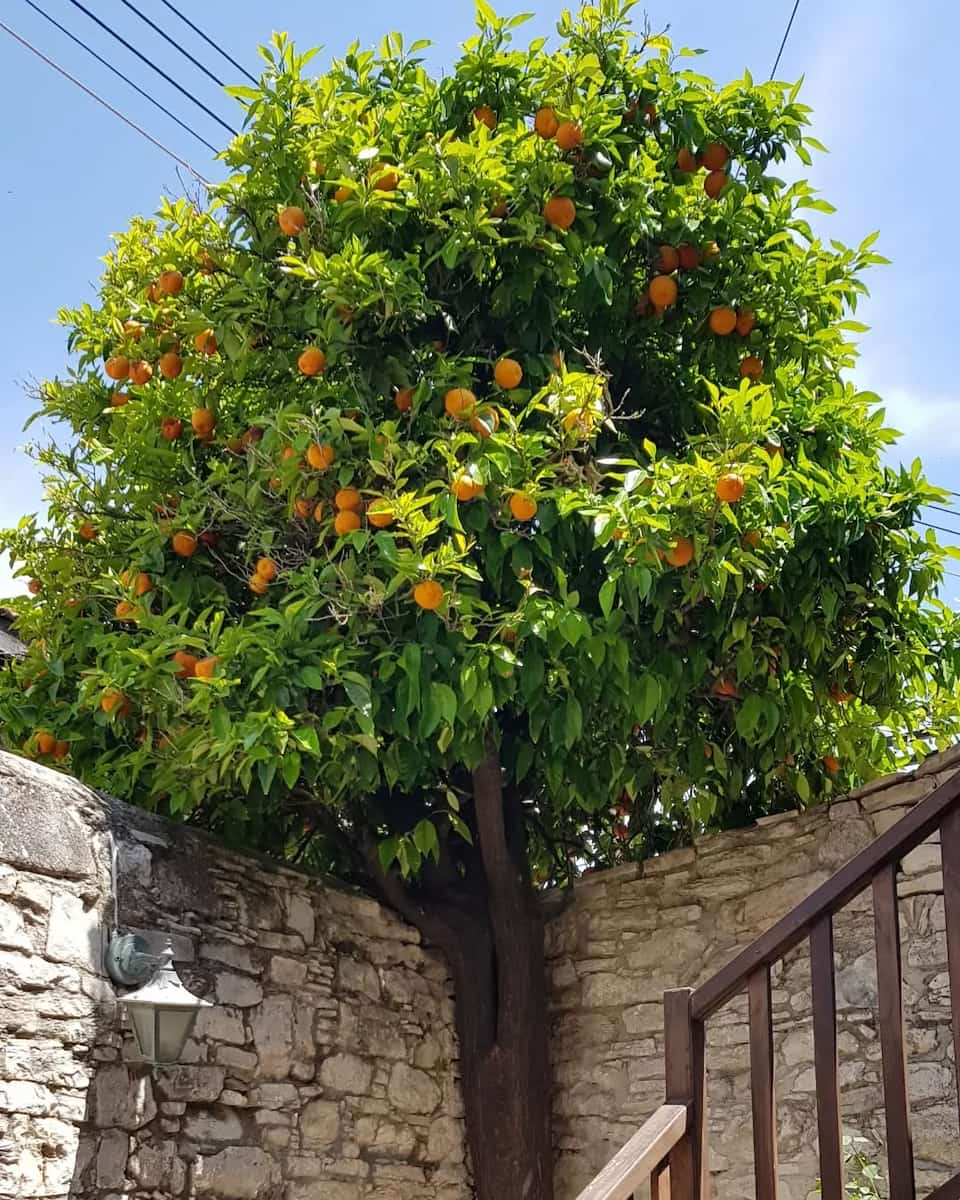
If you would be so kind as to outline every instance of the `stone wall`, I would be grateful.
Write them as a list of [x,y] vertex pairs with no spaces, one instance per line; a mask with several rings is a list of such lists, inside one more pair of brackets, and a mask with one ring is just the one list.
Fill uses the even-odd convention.
[[[46,768],[0,753],[0,1200],[134,1200],[206,1197],[217,1200],[469,1200],[450,987],[443,963],[420,945],[418,934],[370,899],[307,875],[230,852],[206,837],[104,798]],[[757,827],[704,839],[696,847],[583,879],[564,913],[548,926],[558,1200],[571,1200],[662,1100],[662,991],[702,980],[949,775],[960,754],[934,757],[914,776],[881,780],[831,808],[767,819]],[[907,856],[900,885],[911,1092],[920,1183],[931,1187],[960,1166],[939,847],[929,843]],[[102,963],[104,936],[113,926],[111,844],[117,849],[119,925],[152,938],[172,934],[179,971],[190,988],[216,1002],[187,1047],[185,1064],[151,1071],[134,1061]],[[870,893],[850,906],[835,923],[843,1108],[849,1127],[882,1146],[883,1127]],[[797,1200],[813,1195],[817,1170],[809,970],[802,948],[775,970],[774,987],[782,1197]],[[747,1028],[743,1003],[735,1000],[709,1023],[711,1159],[718,1200],[753,1195]]]
[[[671,987],[697,985],[953,772],[960,753],[952,751],[929,759],[914,776],[882,779],[829,808],[768,818],[751,829],[719,835],[645,863],[588,876],[576,886],[573,904],[549,929],[549,963],[553,1002],[554,1126],[558,1149],[557,1200],[570,1200],[663,1100],[662,992]],[[924,1194],[960,1169],[955,1062],[953,1054],[939,845],[932,839],[905,858],[899,884],[909,1075],[918,1181]],[[869,890],[836,918],[835,929],[842,1102],[846,1128],[869,1138],[882,1163],[884,1137],[872,905]],[[809,960],[801,947],[775,969],[773,984],[782,1200],[803,1200],[814,1195],[818,1175]],[[708,1021],[708,1080],[711,1165],[718,1200],[743,1200],[754,1195],[747,1012],[741,997]]]
[[[420,946],[418,934],[373,901],[302,874],[231,853],[203,836],[103,798],[46,768],[0,753],[0,1196],[5,1200],[201,1197],[270,1200],[460,1200],[469,1197],[448,978],[443,964]],[[102,973],[103,938],[112,924],[111,839],[117,850],[120,925],[156,936],[172,934],[178,969],[188,987],[217,1004],[201,1018],[182,1065],[152,1071],[132,1060],[132,1044],[121,1028],[113,987]]]

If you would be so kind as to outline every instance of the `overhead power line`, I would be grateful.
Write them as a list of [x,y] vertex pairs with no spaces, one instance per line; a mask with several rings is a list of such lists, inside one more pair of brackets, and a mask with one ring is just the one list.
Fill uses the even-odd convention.
[[182,55],[186,58],[220,87],[225,88],[226,84],[196,58],[195,58],[164,30],[143,13],[129,0],[120,0],[124,5]]
[[233,136],[238,136],[237,132],[211,109],[149,59],[145,57],[129,42],[93,13],[79,0],[69,0],[72,4],[128,50],[214,120]]
[[252,75],[220,46],[207,35],[173,4],[168,0],[161,0],[161,2],[202,39],[215,50],[227,61],[245,76],[252,84],[257,85],[257,79]]
[[795,0],[791,14],[788,22],[770,75],[770,80],[774,79],[780,63],[782,55],[788,41],[796,15],[800,4],[800,0]]
[[185,131],[189,133],[213,153],[218,154],[218,149],[197,133],[188,125],[112,64],[42,9],[32,0],[25,0],[26,4],[76,44],[80,46],[95,59],[127,84]]
[[193,168],[191,164],[164,145],[51,59],[1,21],[0,28],[41,60],[75,85],[148,141],[190,172],[197,180],[206,186],[210,186],[209,182]]
[[944,533],[960,537],[960,529],[953,529],[921,520],[917,520],[916,524]]

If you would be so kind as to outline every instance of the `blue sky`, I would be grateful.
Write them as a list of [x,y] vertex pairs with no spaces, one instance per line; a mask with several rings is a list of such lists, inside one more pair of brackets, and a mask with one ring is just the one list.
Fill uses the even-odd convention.
[[[956,227],[953,218],[960,180],[951,86],[960,13],[945,4],[904,4],[896,0],[803,0],[778,73],[784,79],[807,78],[802,96],[816,110],[814,132],[832,151],[818,158],[808,176],[839,209],[823,231],[848,242],[880,228],[879,250],[894,261],[870,278],[872,296],[860,315],[873,329],[864,337],[857,383],[884,396],[890,423],[905,433],[895,457],[921,456],[934,483],[960,492],[960,431],[954,397]],[[22,424],[34,407],[24,389],[30,380],[54,374],[66,365],[63,331],[51,323],[59,307],[91,299],[110,232],[124,227],[131,213],[154,211],[159,195],[182,190],[172,162],[0,31],[0,141],[3,151],[0,209],[5,282],[0,297],[0,526],[42,506],[37,470],[23,452]],[[356,38],[369,45],[397,26],[407,39],[431,37],[430,65],[439,71],[453,60],[458,44],[473,31],[473,0],[409,0],[401,9],[385,0],[322,6],[314,0],[287,0],[280,10],[259,0],[208,0],[202,7],[178,0],[178,6],[256,75],[256,46],[269,40],[278,11],[298,46],[324,46],[318,65]],[[746,66],[759,78],[769,73],[793,0],[742,0],[736,5],[704,5],[701,0],[648,0],[647,11],[656,29],[669,24],[675,42],[709,49],[699,64],[720,82],[739,75]],[[2,19],[206,174],[217,172],[210,153],[48,24],[22,0],[6,0]],[[217,146],[224,132],[65,0],[45,0],[43,7]],[[117,0],[97,0],[96,13],[230,123],[237,121],[232,102]],[[137,6],[228,82],[238,82],[236,71],[196,38],[159,0],[138,0]],[[561,5],[542,1],[508,6],[499,0],[500,12],[537,10],[522,32],[551,34]],[[0,562],[0,596],[23,588]],[[950,578],[944,598],[960,601],[960,578]],[[929,517],[960,530],[960,512]]]

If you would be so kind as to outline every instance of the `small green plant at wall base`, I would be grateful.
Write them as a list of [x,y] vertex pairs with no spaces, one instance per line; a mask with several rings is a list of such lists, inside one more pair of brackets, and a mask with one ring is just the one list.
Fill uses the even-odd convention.
[[[872,1147],[868,1140],[857,1135],[843,1134],[843,1150],[845,1173],[845,1200],[879,1200],[883,1178],[880,1168],[874,1160]],[[822,1195],[822,1185],[818,1180],[817,1194]]]
[[67,745],[69,769],[101,789],[376,890],[446,953],[455,984],[466,1119],[478,1200],[502,1200],[529,1179],[528,1200],[552,1196],[541,887],[567,883],[576,870],[652,855],[701,833],[837,795],[855,782],[893,770],[956,734],[960,645],[954,617],[936,599],[946,553],[914,524],[924,505],[941,499],[919,466],[886,467],[894,437],[874,396],[850,383],[865,272],[881,262],[872,234],[853,248],[820,239],[810,219],[831,209],[796,172],[819,148],[797,86],[745,77],[718,88],[660,33],[631,25],[631,4],[606,0],[560,16],[556,44],[520,44],[525,16],[501,17],[479,0],[476,34],[442,77],[428,75],[419,44],[390,33],[375,52],[352,46],[319,76],[283,34],[265,49],[260,85],[230,89],[243,110],[243,131],[222,153],[228,177],[204,198],[171,200],[118,235],[95,302],[61,312],[75,367],[39,388],[39,411],[62,441],[38,447],[50,505],[0,538],[38,590],[15,603],[26,659],[0,674],[0,733],[6,746],[57,763],[42,747]]

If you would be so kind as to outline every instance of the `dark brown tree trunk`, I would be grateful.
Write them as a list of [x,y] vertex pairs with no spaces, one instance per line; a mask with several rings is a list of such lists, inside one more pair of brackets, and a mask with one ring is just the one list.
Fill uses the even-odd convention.
[[445,952],[453,976],[466,1128],[477,1200],[553,1200],[549,1049],[542,913],[518,853],[510,846],[498,754],[492,753],[473,773],[474,826],[482,869],[482,885],[467,892],[459,886],[408,892],[393,875],[381,881],[387,900]]

